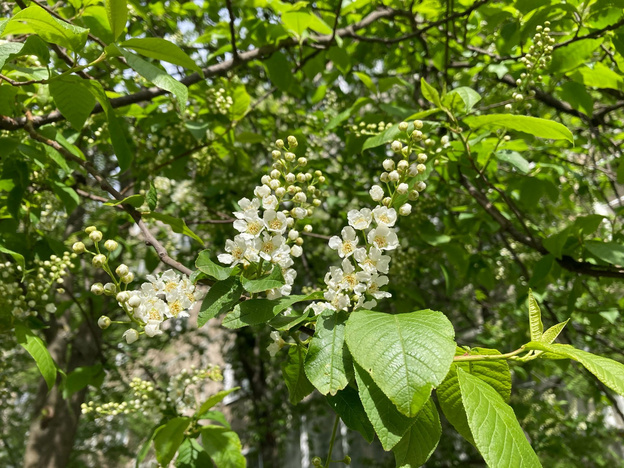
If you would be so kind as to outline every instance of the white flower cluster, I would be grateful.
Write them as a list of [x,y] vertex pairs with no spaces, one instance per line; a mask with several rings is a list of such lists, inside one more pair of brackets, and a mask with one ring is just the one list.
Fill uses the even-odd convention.
[[82,414],[92,414],[96,417],[123,414],[128,414],[138,412],[144,413],[150,410],[157,412],[162,412],[168,409],[174,409],[178,414],[182,414],[185,408],[191,408],[196,409],[197,401],[191,391],[191,387],[195,386],[208,379],[218,382],[223,380],[219,366],[209,366],[205,368],[198,368],[191,366],[190,370],[184,369],[170,379],[167,388],[163,389],[151,382],[134,377],[129,385],[133,394],[130,400],[119,403],[115,402],[99,403],[92,401],[81,405]]
[[[329,247],[337,251],[342,260],[341,267],[331,266],[324,279],[327,286],[324,296],[327,302],[314,303],[310,306],[316,315],[326,309],[337,310],[344,310],[374,307],[379,299],[391,297],[390,293],[381,289],[389,283],[387,275],[391,257],[387,253],[397,248],[399,244],[395,226],[399,215],[404,216],[411,214],[412,207],[406,200],[416,200],[427,185],[421,180],[426,170],[427,155],[423,152],[435,144],[422,133],[423,122],[416,120],[411,128],[407,122],[399,123],[399,130],[406,135],[406,143],[396,140],[391,143],[392,151],[401,158],[397,164],[391,157],[383,162],[384,171],[380,176],[380,180],[386,187],[388,192],[380,185],[374,185],[370,190],[371,198],[380,204],[371,210],[367,208],[348,211],[347,216],[349,225],[343,228],[340,236],[333,236],[329,241]],[[414,151],[417,153],[414,161],[410,160]],[[393,207],[399,205],[398,211]]]
[[[291,151],[299,145],[294,136],[288,136],[287,145],[281,139],[276,142],[277,149],[272,152],[274,162],[272,171],[261,179],[262,185],[255,187],[253,199],[243,198],[238,203],[240,209],[232,214],[237,218],[233,225],[239,233],[233,240],[227,239],[225,247],[226,253],[218,255],[219,262],[233,266],[240,264],[246,269],[251,265],[257,265],[257,275],[260,276],[276,265],[281,268],[285,282],[284,286],[268,291],[267,296],[272,299],[290,295],[297,272],[290,267],[294,264],[293,257],[299,257],[303,254],[302,246],[304,242],[296,226],[313,213],[314,208],[322,204],[319,198],[321,193],[316,184],[325,182],[325,178],[321,171],[305,172],[300,170],[308,164],[305,157],[298,157]],[[309,224],[302,228],[308,232],[313,229]]]
[[21,318],[34,315],[39,312],[55,313],[57,309],[54,303],[55,293],[61,293],[65,292],[62,287],[69,268],[73,266],[72,259],[77,256],[66,251],[61,257],[53,255],[47,260],[34,259],[34,269],[27,271],[24,279],[22,282],[22,267],[11,262],[0,263],[0,308],[10,311],[16,317]]
[[368,123],[362,122],[358,125],[351,125],[351,130],[355,135],[356,137],[365,136],[371,136],[376,135],[388,129],[392,126],[392,123],[385,123],[383,120],[378,123]]
[[[523,72],[516,81],[517,88],[512,94],[512,99],[518,103],[526,100],[527,97],[531,98],[535,95],[535,91],[529,88],[534,86],[536,81],[541,82],[543,77],[538,74],[538,70],[547,68],[552,59],[552,53],[554,49],[555,39],[550,36],[550,21],[545,21],[544,26],[538,25],[533,39],[533,43],[526,54],[519,61],[525,65],[527,72]],[[510,103],[505,105],[505,110],[512,110],[514,106]],[[525,107],[530,108],[530,103],[526,103]]]
[[[163,333],[160,328],[163,322],[171,318],[181,318],[189,316],[187,310],[191,308],[199,298],[194,286],[186,275],[180,275],[170,269],[156,276],[151,274],[146,277],[148,281],[142,284],[139,290],[132,291],[128,289],[128,284],[134,280],[134,275],[125,264],[119,264],[113,273],[108,261],[110,253],[114,251],[119,247],[117,242],[111,239],[104,242],[104,249],[107,253],[103,254],[99,247],[103,234],[93,226],[89,226],[85,231],[93,242],[95,251],[89,251],[83,242],[77,242],[73,244],[73,249],[76,254],[87,253],[93,256],[92,261],[93,266],[103,269],[110,277],[112,281],[105,284],[95,282],[91,287],[91,292],[97,295],[103,295],[114,296],[130,321],[137,325],[140,329],[129,328],[124,332],[123,337],[128,344],[135,342],[143,333],[150,337],[156,336]],[[113,322],[108,316],[101,316],[98,321],[98,326],[103,329],[108,328]],[[116,321],[115,323],[129,324],[129,322]]]
[[208,92],[207,101],[210,103],[213,110],[223,115],[227,115],[229,111],[233,104],[233,98],[228,94],[227,90],[222,87],[218,88],[219,89],[211,88]]

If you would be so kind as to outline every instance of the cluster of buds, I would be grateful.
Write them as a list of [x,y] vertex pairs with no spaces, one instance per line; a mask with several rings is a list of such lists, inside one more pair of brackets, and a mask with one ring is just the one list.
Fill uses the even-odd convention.
[[207,102],[211,103],[212,110],[223,115],[228,115],[229,111],[233,104],[233,99],[223,87],[217,89],[213,88],[209,89],[207,97]]
[[104,330],[114,323],[127,325],[132,322],[139,329],[129,328],[124,332],[123,337],[128,344],[135,342],[142,333],[150,337],[162,334],[161,326],[163,322],[171,318],[177,318],[188,317],[187,310],[191,308],[198,299],[195,287],[185,275],[180,275],[169,269],[157,276],[151,275],[146,276],[148,281],[142,284],[139,290],[128,290],[128,285],[134,281],[134,273],[123,263],[118,265],[114,271],[109,263],[109,255],[119,247],[117,242],[111,239],[105,241],[101,250],[100,245],[103,239],[103,233],[93,226],[89,226],[85,231],[93,243],[93,251],[89,250],[82,241],[74,243],[73,249],[76,254],[86,253],[92,255],[92,263],[94,267],[102,269],[110,277],[111,281],[104,284],[98,282],[91,285],[91,292],[96,295],[105,295],[114,297],[130,321],[112,321],[108,316],[101,316],[98,320],[98,326]]
[[[533,43],[526,54],[520,58],[520,62],[523,63],[527,71],[522,73],[516,81],[517,88],[512,94],[512,99],[517,103],[523,102],[528,98],[533,98],[535,94],[534,87],[537,82],[541,82],[543,78],[539,72],[547,67],[552,59],[553,46],[555,39],[550,36],[550,22],[546,21],[543,26],[537,26],[535,34],[533,38]],[[510,103],[505,106],[506,110],[512,110],[514,106]],[[530,103],[526,103],[525,107],[530,108]]]
[[240,210],[233,213],[236,218],[233,227],[240,233],[231,240],[226,240],[225,253],[218,255],[219,262],[233,266],[241,264],[246,270],[253,266],[254,274],[261,276],[275,265],[281,269],[286,284],[267,293],[269,299],[290,295],[297,271],[290,267],[294,264],[293,257],[299,257],[303,254],[302,246],[304,242],[299,229],[311,233],[312,225],[305,224],[305,219],[313,214],[315,208],[320,206],[322,194],[318,186],[326,181],[321,171],[305,171],[308,162],[306,157],[298,157],[294,152],[298,145],[297,139],[290,135],[285,143],[282,139],[275,141],[276,149],[272,151],[273,168],[269,174],[262,177],[261,181],[262,185],[255,187],[253,199],[243,198],[238,202]]
[[352,125],[350,128],[356,137],[365,136],[371,136],[376,135],[390,128],[393,124],[389,122],[387,123],[381,121],[378,123],[368,123],[362,122],[358,125]]
[[59,223],[67,218],[67,213],[62,209],[56,209],[52,203],[46,203],[40,213],[40,217],[38,227],[44,230],[50,231],[56,228]]
[[184,369],[178,374],[170,379],[168,386],[164,390],[153,382],[134,377],[129,385],[132,393],[131,398],[120,403],[114,402],[98,403],[91,401],[81,405],[82,414],[91,414],[95,417],[112,416],[150,411],[161,413],[168,409],[172,409],[179,414],[183,413],[186,408],[195,408],[197,402],[194,395],[190,390],[208,379],[219,383],[223,379],[219,366],[209,366],[205,368],[198,368],[192,366],[188,370]]
[[33,269],[27,271],[22,282],[22,267],[10,262],[0,263],[0,307],[11,312],[14,316],[21,318],[41,312],[55,313],[57,308],[54,303],[55,293],[65,293],[63,286],[69,269],[73,266],[72,260],[77,256],[66,251],[62,256],[53,255],[47,260],[35,259]]

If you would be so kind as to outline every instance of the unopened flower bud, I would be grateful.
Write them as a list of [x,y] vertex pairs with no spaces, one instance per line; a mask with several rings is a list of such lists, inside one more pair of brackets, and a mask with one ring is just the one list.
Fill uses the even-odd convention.
[[295,240],[295,244],[300,246],[303,245],[304,241],[305,240],[301,237],[299,237]]
[[387,183],[389,180],[388,174],[387,172],[383,172],[380,176],[380,181],[384,183]]
[[417,166],[417,170],[420,175],[426,171],[426,166],[423,164],[418,164]]
[[424,164],[427,160],[428,158],[426,154],[424,153],[419,153],[417,157],[417,162],[421,164]]
[[127,344],[131,344],[138,340],[139,336],[138,332],[134,329],[128,329],[125,333],[124,331],[123,337],[126,340]]
[[132,282],[134,279],[134,275],[131,271],[127,274],[120,278],[122,282],[127,284]]
[[277,139],[279,140],[276,140],[275,144],[277,148],[282,149],[284,146],[284,141],[281,139]]
[[412,190],[408,195],[408,199],[412,201],[413,201],[419,198],[420,195],[418,191],[416,190]]
[[98,254],[93,257],[92,261],[92,265],[96,267],[101,267],[105,264],[107,260],[105,255],[101,254]]
[[395,165],[394,161],[390,159],[385,159],[382,164],[383,166],[386,171],[390,171],[394,170],[395,166]]
[[121,291],[116,295],[116,299],[118,302],[123,304],[124,303],[128,301],[129,297],[129,293],[126,291]]
[[98,242],[101,241],[103,236],[101,231],[95,230],[89,234],[89,238],[94,242]]
[[293,245],[290,250],[291,257],[292,256],[297,258],[301,256],[303,252],[302,247],[298,245]]
[[404,183],[402,183],[397,186],[397,192],[400,194],[405,194],[408,192],[409,188],[408,184]]
[[115,241],[111,239],[108,239],[104,244],[105,249],[109,251],[110,252],[112,252],[117,249],[118,245],[119,244]]
[[104,291],[104,289],[102,283],[94,283],[91,287],[90,289],[93,294],[98,295],[102,295]]
[[298,142],[296,138],[296,137],[292,136],[292,135],[287,137],[287,142],[288,140],[289,147],[294,148],[298,146]]
[[80,254],[85,252],[86,248],[84,243],[80,242],[77,242],[73,244],[72,249],[76,254]]
[[373,201],[381,201],[384,195],[384,191],[382,187],[378,185],[373,185],[370,190],[369,193]]
[[131,308],[135,308],[140,306],[141,302],[141,301],[140,297],[136,295],[132,295],[128,300],[127,303]]
[[105,316],[101,316],[98,320],[98,326],[102,329],[107,329],[111,324],[111,320],[109,317]]
[[115,285],[115,284],[109,282],[104,285],[103,290],[104,294],[110,296],[114,295],[117,293],[117,289]]
[[117,275],[121,277],[127,275],[129,271],[129,267],[124,264],[120,264],[116,269],[115,271]]
[[268,185],[271,179],[269,175],[263,175],[261,178],[261,183],[264,185]]
[[271,154],[274,160],[275,159],[279,159],[281,156],[281,152],[278,150],[273,150]]
[[423,122],[419,120],[416,120],[415,119],[414,124],[415,129],[422,129],[423,125]]
[[411,214],[412,206],[408,203],[404,203],[399,209],[399,214],[403,216],[407,216]]
[[387,207],[390,207],[392,201],[391,197],[386,197],[382,200],[382,204]]
[[400,173],[399,175],[398,171],[394,170],[395,171],[391,171],[388,175],[388,179],[393,182],[397,182],[400,178]]
[[426,188],[426,184],[423,182],[421,181],[416,184],[415,188],[420,192],[424,191]]
[[403,122],[399,123],[398,127],[400,131],[406,131],[408,127],[408,123],[406,122]]
[[303,157],[299,157],[297,161],[300,166],[306,166],[308,162],[307,158]]
[[284,157],[287,161],[291,162],[295,160],[296,156],[294,153],[290,152],[286,152],[284,156]]
[[403,146],[401,142],[397,140],[394,140],[391,145],[391,148],[395,153],[401,151],[401,150]]
[[313,226],[309,224],[306,224],[304,227],[304,232],[308,232],[308,233],[313,231]]
[[85,229],[85,233],[90,234],[92,232],[97,230],[98,229],[94,226],[90,226]]

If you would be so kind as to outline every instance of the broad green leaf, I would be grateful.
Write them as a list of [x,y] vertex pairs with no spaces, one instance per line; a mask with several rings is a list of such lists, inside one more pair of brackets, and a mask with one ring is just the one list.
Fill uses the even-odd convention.
[[494,153],[498,160],[509,163],[518,170],[521,174],[528,174],[530,170],[530,165],[528,161],[521,156],[519,152],[508,150],[501,150]]
[[264,277],[257,279],[248,279],[243,276],[241,278],[241,282],[245,290],[251,293],[258,293],[281,287],[286,283],[283,277],[281,267],[278,265],[274,265],[271,272]]
[[224,317],[222,324],[224,327],[232,329],[240,328],[245,326],[262,324],[271,320],[281,312],[287,309],[296,303],[301,302],[316,300],[323,296],[317,292],[309,295],[298,295],[288,296],[273,300],[263,299],[254,299],[243,301]]
[[6,248],[1,245],[0,246],[0,253],[3,253],[11,256],[15,261],[21,269],[21,270],[24,275],[25,271],[25,259],[23,255],[19,253],[12,250]]
[[150,182],[150,187],[146,195],[146,200],[150,211],[154,211],[156,209],[158,202],[158,194],[155,186],[153,182]]
[[237,277],[230,277],[224,280],[216,282],[209,290],[202,302],[198,316],[198,328],[203,326],[209,320],[220,314],[230,311],[239,300],[243,290]]
[[598,49],[603,41],[603,39],[586,39],[575,42],[563,47],[556,49],[552,55],[552,61],[550,64],[550,69],[559,72],[563,72],[571,70],[584,63],[586,63],[588,58],[592,56],[594,52]]
[[291,65],[285,56],[285,55],[279,52],[275,52],[266,60],[262,62],[266,67],[269,78],[274,85],[281,91],[287,92],[291,86],[294,79],[291,69]]
[[329,394],[334,395],[340,390],[347,386],[352,368],[352,361],[344,342],[345,326],[348,316],[344,311],[325,310],[317,319],[315,332],[309,345],[305,363],[305,371],[310,381],[323,396]]
[[119,45],[133,50],[144,56],[168,62],[197,72],[202,74],[201,68],[179,47],[175,44],[162,38],[152,37],[147,38],[133,38],[123,42]]
[[433,104],[438,108],[442,108],[442,105],[438,91],[424,80],[424,78],[421,78],[421,90],[422,94],[425,99]]
[[335,395],[326,395],[326,399],[329,405],[349,429],[359,432],[367,442],[371,443],[375,436],[375,431],[369,419],[363,406],[357,391],[349,385],[342,390],[338,391]]
[[541,318],[541,313],[540,308],[537,302],[534,297],[531,289],[529,289],[528,298],[529,320],[531,341],[540,341],[543,333],[543,324]]
[[582,67],[575,71],[572,77],[575,81],[581,81],[585,86],[603,89],[624,90],[624,78],[620,75],[605,65],[599,62],[595,62],[593,69],[587,66]]
[[209,410],[217,404],[221,402],[225,397],[231,393],[240,389],[240,387],[235,387],[230,389],[221,391],[215,394],[210,396],[200,407],[196,412],[194,417],[197,418],[202,419],[202,415],[203,415]]
[[290,330],[303,322],[308,319],[310,312],[310,308],[302,313],[293,310],[289,315],[279,315],[270,320],[269,324],[272,328],[276,330],[285,331]]
[[210,257],[210,250],[202,250],[199,254],[196,260],[195,265],[199,270],[206,274],[210,277],[216,280],[221,281],[227,279],[231,274],[234,268],[227,268],[213,262]]
[[282,14],[282,21],[285,26],[289,29],[296,33],[297,36],[301,36],[304,31],[313,23],[312,14],[304,11],[292,11]]
[[70,397],[75,393],[90,385],[97,387],[101,385],[105,376],[105,373],[101,364],[96,364],[92,366],[79,367],[68,373],[64,383],[63,394],[63,398],[66,399]]
[[362,107],[367,104],[372,102],[371,98],[365,97],[367,98],[358,98],[354,104],[349,108],[341,112],[330,120],[327,125],[326,130],[328,131],[333,129],[337,127],[344,122],[354,113]]
[[127,4],[126,0],[105,0],[105,7],[110,27],[115,41],[122,34],[125,29],[127,20],[128,12]]
[[365,370],[355,362],[354,367],[359,396],[366,413],[385,451],[390,450],[398,444],[411,425],[415,422],[415,418],[410,418],[399,412],[397,408],[388,398]]
[[180,446],[178,450],[178,456],[176,457],[175,464],[176,468],[212,468],[216,467],[209,455],[201,445],[194,439],[185,439]]
[[366,74],[361,72],[353,72],[372,93],[377,93],[377,89],[371,78]]
[[247,466],[245,458],[242,453],[242,445],[238,436],[235,432],[223,427],[210,425],[201,428],[201,442],[204,449],[215,463],[216,467],[233,468],[244,468]]
[[397,123],[393,125],[377,135],[367,138],[364,143],[362,148],[363,152],[364,150],[380,146],[389,142],[395,139],[400,133]]
[[251,98],[247,92],[245,87],[243,84],[239,84],[233,91],[232,95],[233,103],[230,109],[231,116],[232,120],[236,121],[242,119],[247,112],[251,103]]
[[561,332],[566,326],[570,319],[568,319],[565,321],[557,324],[551,327],[545,331],[539,341],[543,343],[550,344],[554,342]]
[[283,377],[289,392],[289,399],[291,404],[295,405],[314,390],[314,386],[310,382],[304,372],[304,363],[307,351],[305,347],[297,345],[289,348],[287,360],[281,366]]
[[95,80],[91,80],[86,83],[90,90],[102,107],[107,117],[108,127],[111,142],[121,170],[124,171],[129,168],[133,158],[133,156],[125,136],[124,129],[113,108],[101,84]]
[[368,311],[354,311],[347,322],[346,335],[346,342],[355,361],[370,374],[374,381],[403,414],[413,418],[429,398],[432,388],[440,384],[449,371],[455,351],[454,332],[452,325],[442,313],[429,310],[422,310],[404,314],[390,314]]
[[157,220],[162,222],[168,225],[172,228],[174,232],[188,236],[197,241],[202,245],[204,245],[204,241],[191,230],[182,219],[160,213],[154,212],[150,212],[148,213],[144,213],[141,215],[145,218],[149,218]]
[[0,41],[0,69],[1,71],[6,61],[11,55],[16,54],[20,52],[24,46],[24,43],[18,42]]
[[49,85],[50,92],[59,110],[67,119],[76,130],[81,130],[85,122],[91,113],[95,104],[96,100],[88,87],[81,83],[85,80],[73,75],[51,80]]
[[618,243],[614,242],[586,241],[584,245],[585,247],[592,255],[601,260],[614,265],[624,266],[624,246]]
[[537,137],[556,140],[565,139],[573,143],[574,141],[572,133],[563,125],[555,121],[528,116],[508,114],[490,114],[478,116],[470,117],[465,120],[471,129],[477,129],[486,126],[498,126],[530,134]]
[[[447,93],[442,101],[445,106],[453,110],[459,109],[466,113],[469,113],[477,102],[481,101],[481,96],[474,89],[467,87],[460,87],[454,89]],[[457,103],[459,101],[459,106]]]
[[177,417],[169,420],[167,423],[156,430],[154,436],[154,445],[156,452],[156,457],[160,465],[167,466],[173,458],[185,437],[185,432],[191,422],[191,418],[185,417]]
[[394,454],[397,468],[417,468],[421,466],[428,460],[435,450],[439,442],[442,430],[438,413],[435,405],[430,398],[418,414],[413,424],[401,440],[392,450]]
[[3,35],[36,34],[47,42],[57,44],[61,46],[72,50],[77,53],[84,47],[90,30],[69,24],[54,17],[40,6],[36,4],[32,5],[20,11],[11,18],[4,29]]
[[[486,382],[499,393],[505,402],[509,401],[512,385],[509,367],[505,360],[493,360],[489,361],[458,361],[454,363],[442,384],[437,387],[436,392],[440,406],[447,419],[465,439],[474,444],[473,439],[466,416],[457,375],[457,369],[460,368]],[[455,355],[501,355],[497,350],[482,348],[473,348],[468,352],[458,347]]]
[[116,200],[104,203],[104,205],[111,206],[117,206],[125,204],[129,205],[135,208],[139,208],[143,204],[145,200],[143,195],[139,194],[135,194],[125,198],[121,200]]
[[52,189],[57,196],[62,202],[64,206],[67,213],[71,213],[80,203],[80,198],[74,189],[68,186],[61,182],[56,181],[52,181],[51,186]]
[[462,400],[471,432],[474,437],[475,444],[489,467],[494,468],[534,468],[541,467],[541,463],[526,438],[511,407],[507,405],[498,392],[478,377],[458,368],[457,371]]
[[49,390],[53,387],[56,380],[57,368],[55,363],[42,339],[37,336],[26,326],[20,323],[15,323],[15,334],[17,341],[31,356],[34,360],[46,383]]
[[598,378],[603,383],[620,395],[624,395],[624,365],[616,361],[584,351],[574,348],[573,346],[561,344],[548,344],[536,342],[531,342],[526,345],[526,349],[539,350],[555,354],[577,361]]
[[183,84],[171,76],[164,70],[123,49],[119,49],[129,64],[133,69],[147,80],[151,82],[158,87],[172,93],[176,97],[180,111],[180,114],[184,114],[188,97],[188,88]]

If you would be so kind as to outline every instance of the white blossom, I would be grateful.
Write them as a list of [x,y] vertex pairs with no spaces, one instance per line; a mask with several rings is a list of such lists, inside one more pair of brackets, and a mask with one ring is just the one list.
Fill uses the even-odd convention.
[[357,235],[355,230],[351,226],[347,226],[343,228],[341,233],[342,237],[334,236],[329,240],[329,247],[333,249],[338,251],[338,253],[341,258],[345,258],[351,256],[355,250],[357,245]]
[[386,225],[382,224],[368,232],[368,242],[372,244],[376,247],[381,250],[395,250],[398,246],[398,238],[394,230]]
[[372,220],[372,213],[370,209],[364,208],[360,210],[351,210],[347,213],[347,217],[350,225],[357,230],[361,230],[368,229]]

